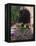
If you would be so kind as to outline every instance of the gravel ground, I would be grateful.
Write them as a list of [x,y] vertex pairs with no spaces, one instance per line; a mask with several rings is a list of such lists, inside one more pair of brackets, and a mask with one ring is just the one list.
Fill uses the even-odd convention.
[[22,32],[19,30],[15,31],[16,32],[12,35],[11,36],[11,40],[25,40],[32,39],[33,38],[33,34],[32,34],[31,30],[26,30]]

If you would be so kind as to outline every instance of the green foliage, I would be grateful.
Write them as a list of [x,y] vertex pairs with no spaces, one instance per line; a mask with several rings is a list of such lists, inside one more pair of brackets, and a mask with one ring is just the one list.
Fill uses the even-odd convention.
[[17,19],[19,16],[19,8],[21,7],[17,6],[12,6],[11,9],[11,20],[13,21],[17,21]]

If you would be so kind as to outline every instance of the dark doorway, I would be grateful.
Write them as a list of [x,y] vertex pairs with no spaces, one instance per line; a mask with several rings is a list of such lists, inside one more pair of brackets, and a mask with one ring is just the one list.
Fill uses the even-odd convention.
[[30,23],[30,12],[26,9],[24,9],[20,11],[20,15],[18,23],[19,21],[19,23],[23,22],[24,24],[29,23]]

